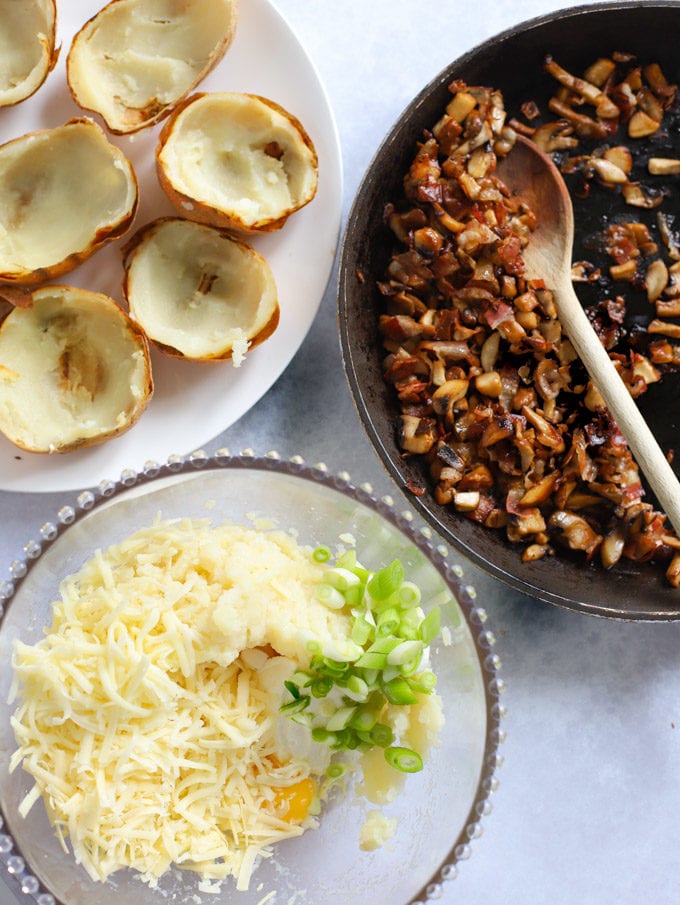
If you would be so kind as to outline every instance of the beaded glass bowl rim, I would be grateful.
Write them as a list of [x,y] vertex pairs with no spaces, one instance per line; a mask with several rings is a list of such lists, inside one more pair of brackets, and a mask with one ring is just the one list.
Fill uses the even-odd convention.
[[[129,468],[122,471],[118,480],[103,480],[94,489],[81,491],[73,504],[60,508],[54,521],[48,521],[40,527],[38,540],[32,539],[23,546],[23,558],[13,560],[9,566],[10,578],[0,581],[0,625],[17,591],[40,556],[75,523],[96,507],[117,495],[160,479],[205,470],[233,469],[274,471],[324,485],[346,495],[380,515],[404,534],[430,560],[452,591],[469,629],[482,672],[486,707],[486,737],[477,791],[466,820],[447,856],[434,875],[415,897],[408,900],[408,905],[421,905],[441,898],[444,884],[458,876],[458,862],[468,859],[472,853],[471,843],[483,834],[481,820],[492,812],[491,796],[498,788],[497,771],[504,761],[499,749],[506,736],[500,726],[506,711],[499,700],[506,687],[499,673],[501,666],[500,658],[493,650],[497,639],[489,627],[487,612],[477,604],[475,588],[464,582],[464,571],[462,565],[449,561],[449,548],[438,540],[429,526],[417,523],[411,510],[397,511],[392,496],[376,497],[369,483],[354,484],[348,472],[331,473],[325,464],[308,465],[298,454],[286,460],[275,450],[258,456],[251,448],[234,455],[227,449],[221,449],[211,455],[201,450],[186,456],[173,455],[163,464],[149,460],[139,471]],[[9,876],[19,884],[20,891],[34,900],[37,905],[56,905],[60,902],[31,872],[26,857],[20,850],[6,826],[6,818],[0,808],[0,862]]]

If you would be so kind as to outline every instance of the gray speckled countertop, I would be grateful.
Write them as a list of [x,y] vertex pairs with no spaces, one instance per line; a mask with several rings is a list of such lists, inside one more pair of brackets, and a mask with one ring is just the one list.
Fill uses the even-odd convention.
[[[680,847],[677,842],[680,815],[680,624],[624,624],[575,615],[514,593],[464,562],[469,581],[476,586],[498,639],[508,712],[499,787],[481,838],[473,842],[471,860],[461,863],[459,876],[445,887],[443,901],[495,905],[640,905],[676,905],[680,900]],[[344,216],[376,146],[410,98],[447,63],[491,35],[524,19],[570,4],[544,0],[478,0],[474,4],[451,0],[419,6],[406,0],[374,0],[363,5],[336,0],[275,0],[317,67],[336,115],[344,164]],[[359,425],[343,373],[336,325],[334,273],[312,327],[296,357],[272,388],[243,418],[203,448],[278,450],[286,457],[299,452],[309,463],[325,462],[331,470],[347,469],[355,480],[371,482],[379,494],[394,490]],[[0,564],[12,561],[45,520],[76,496],[74,492],[36,494],[0,492]],[[9,877],[0,881],[0,905],[27,900]]]

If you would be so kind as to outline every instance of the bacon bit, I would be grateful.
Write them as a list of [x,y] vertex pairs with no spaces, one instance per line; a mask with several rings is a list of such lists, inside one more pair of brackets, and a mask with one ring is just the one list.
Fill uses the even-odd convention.
[[405,483],[405,489],[413,495],[417,497],[422,497],[427,491],[425,486],[416,482],[410,479]]

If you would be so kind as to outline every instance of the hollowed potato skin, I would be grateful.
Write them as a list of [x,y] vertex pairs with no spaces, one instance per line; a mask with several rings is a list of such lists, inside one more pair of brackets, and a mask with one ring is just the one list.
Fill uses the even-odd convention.
[[[57,11],[55,0],[0,0],[0,51],[8,70],[7,84],[0,82],[0,107],[13,106],[33,96],[43,84],[58,60],[60,50],[56,46]],[[26,55],[26,61],[22,66],[21,53]]]
[[0,430],[15,446],[28,452],[43,454],[64,453],[100,444],[129,430],[140,418],[152,397],[154,387],[147,339],[143,332],[114,300],[102,294],[66,285],[51,285],[35,290],[21,309],[4,303],[0,312]]
[[[126,233],[133,221],[138,207],[139,193],[137,179],[132,165],[120,150],[108,141],[102,129],[88,118],[75,118],[58,127],[25,134],[0,146],[0,280],[9,283],[33,285],[58,277],[72,270],[106,244]],[[85,229],[88,206],[92,209],[89,229]]]
[[[247,235],[276,231],[282,228],[290,216],[311,202],[316,194],[318,182],[318,158],[314,144],[302,123],[296,117],[275,101],[255,94],[242,94],[226,92],[200,92],[189,97],[176,108],[163,126],[156,151],[156,167],[160,185],[175,208],[182,216],[200,223],[225,228]],[[293,200],[289,206],[273,215],[251,218],[246,218],[236,210],[224,204],[219,205],[206,200],[205,193],[189,189],[173,170],[173,157],[180,157],[173,147],[178,144],[187,118],[193,116],[201,105],[229,103],[233,97],[240,103],[250,102],[256,108],[270,112],[273,117],[283,119],[295,135],[299,150],[299,165],[308,168],[308,185],[302,196]],[[229,114],[225,112],[223,121],[225,131],[228,127]]]
[[[128,134],[147,128],[167,116],[173,108],[195,88],[225,55],[235,37],[239,13],[239,0],[133,0],[110,0],[74,37],[67,58],[67,81],[73,100],[84,109],[99,115],[113,134]],[[124,40],[119,40],[116,30],[123,31]]]
[[273,273],[264,257],[244,241],[225,230],[179,217],[163,217],[142,226],[125,246],[123,291],[131,315],[154,345],[171,357],[203,362],[222,362],[234,357],[234,330],[241,331],[240,339],[246,340],[250,351],[270,337],[279,325],[280,312],[277,288]]

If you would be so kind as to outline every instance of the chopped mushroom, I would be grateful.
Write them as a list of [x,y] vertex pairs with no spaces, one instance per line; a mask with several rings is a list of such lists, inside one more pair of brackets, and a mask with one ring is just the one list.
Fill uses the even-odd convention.
[[[640,208],[662,206],[664,190],[632,180],[633,154],[616,136],[638,112],[659,123],[676,94],[658,67],[642,67],[624,53],[598,60],[581,79],[548,57],[545,70],[560,83],[550,110],[558,119],[542,123],[542,111],[529,101],[522,105],[522,119],[505,119],[497,91],[456,81],[449,86],[452,97],[441,118],[419,143],[404,179],[404,195],[386,207],[384,219],[394,238],[393,252],[378,287],[382,308],[379,324],[385,352],[384,377],[400,404],[399,443],[405,457],[420,456],[429,470],[435,502],[518,543],[523,562],[532,562],[565,549],[609,569],[622,560],[663,562],[669,582],[680,586],[680,563],[667,567],[674,542],[680,558],[680,541],[645,496],[639,471],[621,434],[561,328],[550,287],[526,276],[522,254],[537,224],[533,212],[504,186],[495,173],[497,158],[509,152],[518,132],[528,136],[560,162],[563,170]],[[671,370],[680,370],[679,326],[662,318],[680,316],[680,242],[670,216],[658,209],[656,231],[640,218],[613,218],[598,238],[601,251],[611,259],[609,275],[623,282],[626,291],[645,293],[653,312],[645,344],[631,342],[646,334],[638,327],[633,338],[627,323],[624,296],[601,298],[587,313],[632,396],[639,396]],[[572,277],[596,292],[608,270],[580,260],[573,265]]]

